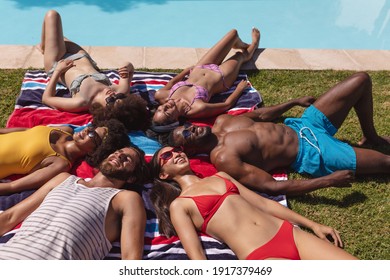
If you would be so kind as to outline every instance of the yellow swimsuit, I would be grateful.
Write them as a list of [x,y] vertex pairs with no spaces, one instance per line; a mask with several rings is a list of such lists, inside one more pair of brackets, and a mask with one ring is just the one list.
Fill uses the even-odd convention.
[[30,129],[23,131],[4,134],[0,134],[0,178],[3,178],[13,174],[27,174],[38,164],[46,158],[50,156],[57,156],[63,158],[71,164],[68,159],[54,151],[50,143],[50,135],[51,131],[56,130],[60,131],[59,129],[45,126],[37,126]]

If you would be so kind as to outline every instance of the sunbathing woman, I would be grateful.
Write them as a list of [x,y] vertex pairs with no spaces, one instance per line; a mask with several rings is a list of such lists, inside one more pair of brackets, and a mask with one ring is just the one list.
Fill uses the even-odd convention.
[[112,152],[116,150],[118,146],[128,142],[128,137],[124,130],[123,126],[119,121],[114,120],[98,123],[96,127],[92,125],[79,132],[73,134],[73,129],[67,126],[56,127],[42,126],[37,126],[29,129],[23,128],[6,128],[0,129],[0,179],[13,175],[26,175],[10,182],[0,182],[0,195],[9,194],[31,189],[36,189],[40,187],[50,179],[62,172],[68,172],[77,161],[86,157],[86,160],[90,165],[95,166],[103,159]]
[[[187,157],[180,148],[165,147],[155,153],[151,163],[152,172],[156,181],[150,196],[155,208],[160,225],[160,231],[168,236],[178,235],[189,258],[194,259],[207,259],[196,232],[202,232],[227,244],[239,259],[355,259],[352,255],[341,249],[342,243],[338,232],[331,228],[314,222],[300,215],[272,200],[261,197],[243,186],[227,174],[220,172],[213,176],[201,179],[194,174],[190,168],[189,161]],[[294,224],[310,228],[318,237],[293,226]],[[333,239],[334,246],[327,238]]]
[[[245,62],[249,61],[258,47],[260,38],[260,33],[258,29],[253,28],[252,33],[252,43],[249,45],[243,42],[238,35],[237,30],[232,30],[228,33],[204,55],[194,67],[187,68],[168,82],[165,86],[156,92],[155,99],[161,104],[157,109],[154,115],[153,120],[156,125],[164,125],[171,124],[178,121],[179,117],[196,118],[203,118],[216,116],[226,111],[234,105],[244,89],[247,87],[247,82],[243,81],[239,83],[234,91],[224,102],[218,103],[208,103],[211,97],[219,93],[226,91],[232,86],[238,75],[241,65]],[[232,48],[241,50],[225,61],[224,60]],[[187,79],[183,81],[187,74]]]
[[[97,103],[106,106],[106,99],[119,93],[129,94],[130,88],[130,83],[134,70],[133,65],[129,62],[124,63],[122,67],[118,70],[120,76],[119,85],[112,85],[108,77],[104,74],[99,72],[96,64],[85,50],[75,43],[70,41],[63,36],[62,24],[60,15],[55,10],[51,10],[46,13],[43,24],[41,43],[40,47],[44,57],[44,67],[50,77],[51,77],[42,98],[43,103],[51,107],[61,110],[71,112],[79,112],[88,111],[91,105]],[[69,89],[72,95],[72,98],[59,97],[55,96],[57,82],[61,83]]]

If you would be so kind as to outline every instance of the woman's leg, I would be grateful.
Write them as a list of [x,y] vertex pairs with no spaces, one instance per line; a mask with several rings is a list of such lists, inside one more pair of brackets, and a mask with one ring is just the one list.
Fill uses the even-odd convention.
[[62,24],[60,15],[55,10],[51,10],[46,13],[43,23],[41,38],[41,46],[40,46],[44,56],[44,66],[46,71],[50,70],[55,62],[60,60],[64,56],[66,52],[66,47],[63,35]]
[[[252,43],[242,50],[242,52],[238,52],[220,65],[220,69],[224,76],[224,80],[226,87],[231,87],[237,78],[242,64],[250,60],[253,56],[259,45],[260,37],[260,33],[258,29],[254,28],[252,30]],[[222,92],[225,87],[221,88]]]
[[232,48],[242,49],[246,49],[249,45],[245,43],[239,38],[237,30],[234,29],[230,31],[219,41],[200,59],[196,65],[213,64],[220,65],[226,57]]
[[314,235],[304,231],[297,228],[294,228],[293,230],[295,242],[301,259],[304,260],[338,260],[347,259],[351,260],[356,258],[342,249],[326,241],[322,240]]

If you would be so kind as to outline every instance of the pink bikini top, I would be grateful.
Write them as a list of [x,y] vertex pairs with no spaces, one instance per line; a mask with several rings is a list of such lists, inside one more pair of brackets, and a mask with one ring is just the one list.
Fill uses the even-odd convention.
[[179,198],[188,198],[193,199],[198,209],[204,220],[201,230],[202,233],[206,233],[206,229],[209,222],[213,216],[218,210],[226,198],[231,195],[239,195],[240,193],[238,189],[235,184],[228,180],[216,174],[215,176],[219,177],[225,181],[226,191],[223,195],[216,194],[210,195],[188,196],[179,196]]
[[195,101],[196,99],[200,99],[205,102],[208,102],[209,100],[209,93],[207,89],[201,86],[200,86],[186,82],[187,81],[181,81],[177,83],[171,88],[170,93],[168,97],[168,99],[171,99],[171,97],[175,91],[179,88],[184,86],[195,87],[196,91],[196,94],[190,105],[192,105]]

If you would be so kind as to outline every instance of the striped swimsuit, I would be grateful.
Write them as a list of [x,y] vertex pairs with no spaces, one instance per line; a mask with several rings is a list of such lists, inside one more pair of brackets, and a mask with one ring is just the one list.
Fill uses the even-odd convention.
[[0,259],[103,259],[108,253],[112,247],[111,243],[106,237],[104,228],[106,215],[111,199],[121,190],[110,188],[89,188],[77,183],[80,178],[72,175],[51,191],[46,197],[38,209],[26,218],[21,227],[14,237],[6,243],[0,247]]

